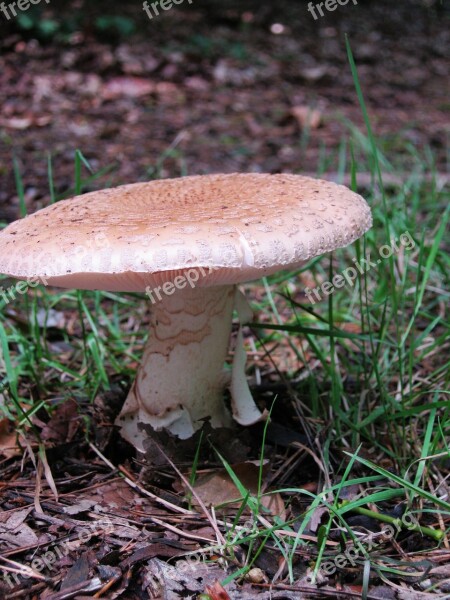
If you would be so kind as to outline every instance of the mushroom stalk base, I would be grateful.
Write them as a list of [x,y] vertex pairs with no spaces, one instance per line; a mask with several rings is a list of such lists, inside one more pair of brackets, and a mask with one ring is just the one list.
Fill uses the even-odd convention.
[[177,290],[170,296],[163,296],[161,301],[152,305],[150,319],[150,332],[141,365],[117,422],[121,427],[121,435],[140,450],[144,450],[143,444],[146,434],[138,424],[149,424],[156,430],[166,429],[182,439],[188,438],[208,420],[213,427],[222,427],[231,425],[231,419],[223,401],[223,391],[226,382],[223,371],[229,344],[235,295],[235,285]]

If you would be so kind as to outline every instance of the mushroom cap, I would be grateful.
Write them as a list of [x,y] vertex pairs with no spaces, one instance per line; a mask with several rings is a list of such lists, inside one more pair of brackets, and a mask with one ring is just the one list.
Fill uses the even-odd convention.
[[11,224],[0,233],[0,272],[18,278],[45,278],[48,284],[66,288],[97,289],[116,291],[144,291],[147,286],[156,286],[194,269],[204,269],[195,286],[234,284],[259,278],[283,269],[294,269],[315,256],[350,244],[371,227],[371,211],[363,198],[342,185],[298,175],[282,174],[216,174],[138,183],[89,193],[56,203]]

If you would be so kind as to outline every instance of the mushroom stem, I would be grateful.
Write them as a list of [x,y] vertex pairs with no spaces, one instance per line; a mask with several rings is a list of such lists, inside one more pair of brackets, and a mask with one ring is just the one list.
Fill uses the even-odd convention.
[[152,306],[150,318],[150,333],[141,365],[117,422],[121,427],[123,437],[142,451],[146,434],[137,424],[150,424],[156,431],[165,428],[182,439],[189,438],[208,418],[213,427],[229,426],[232,422],[223,401],[223,391],[226,382],[223,369],[228,350],[235,296],[235,285],[177,290],[170,296],[163,296],[161,301]]

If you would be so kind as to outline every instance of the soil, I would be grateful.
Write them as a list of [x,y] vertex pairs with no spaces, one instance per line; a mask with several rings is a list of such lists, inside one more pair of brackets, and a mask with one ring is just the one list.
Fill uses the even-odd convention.
[[[0,42],[0,219],[13,220],[20,215],[11,158],[15,156],[24,180],[26,201],[31,211],[49,202],[47,155],[52,154],[56,194],[65,196],[73,191],[74,151],[79,148],[95,172],[108,169],[108,173],[84,186],[84,190],[151,178],[215,172],[254,171],[316,173],[318,168],[331,172],[338,170],[341,147],[353,124],[365,131],[345,48],[346,34],[352,47],[371,120],[382,151],[405,173],[419,167],[408,147],[413,146],[425,157],[427,147],[436,155],[437,169],[445,172],[448,131],[448,53],[450,30],[447,11],[441,3],[410,0],[394,3],[387,0],[352,2],[315,20],[304,3],[216,2],[197,0],[148,20],[139,3],[122,8],[118,3],[63,2],[57,9],[51,5],[36,15],[33,29],[25,31],[0,15],[0,27],[6,27]],[[136,30],[130,35],[98,27],[104,14],[128,19]],[[61,31],[49,40],[36,27],[52,19],[61,25]]]

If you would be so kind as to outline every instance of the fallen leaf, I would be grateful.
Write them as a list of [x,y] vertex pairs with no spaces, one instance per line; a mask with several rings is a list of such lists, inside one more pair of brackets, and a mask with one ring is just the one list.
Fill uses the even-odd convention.
[[[236,501],[241,495],[233,481],[225,469],[220,469],[213,472],[200,475],[195,482],[194,489],[196,493],[206,506],[214,506],[226,504],[228,508],[238,508],[241,504],[240,500]],[[250,461],[238,464],[231,467],[244,488],[249,491],[252,495],[257,495],[258,491],[259,465],[258,461]],[[261,503],[271,514],[284,518],[285,505],[279,493],[269,494],[266,492],[261,499]],[[192,496],[192,504],[197,505],[195,496]]]
[[0,419],[0,455],[1,455],[8,459],[15,456],[19,456],[23,453],[19,448],[16,443],[16,432],[13,423],[8,419]]
[[317,66],[315,67],[311,67],[302,69],[299,73],[301,77],[307,81],[315,82],[323,78],[327,74],[328,70],[328,66]]
[[38,538],[32,529],[24,522],[25,520],[33,509],[31,506],[29,508],[11,512],[4,513],[0,512],[0,541],[6,542],[12,547],[32,546],[38,543]]
[[96,505],[96,501],[83,498],[77,504],[70,506],[66,506],[63,508],[63,512],[70,515],[76,515],[85,512],[89,511]]
[[78,414],[78,406],[74,399],[69,399],[58,406],[52,414],[52,416],[48,423],[43,428],[41,434],[41,439],[45,440],[49,440],[61,443],[66,443],[72,440],[80,424],[80,418]]
[[318,529],[321,523],[322,519],[324,515],[329,513],[329,509],[324,506],[320,506],[315,508],[312,515],[310,519],[309,527],[309,531],[315,533]]
[[102,95],[104,99],[110,100],[122,97],[137,98],[151,94],[156,91],[155,84],[147,79],[135,77],[116,77],[104,84],[102,88]]
[[196,76],[192,76],[186,78],[184,82],[185,87],[192,90],[197,91],[209,91],[210,85],[208,81],[201,77]]
[[[196,560],[181,560],[176,562],[175,566],[153,557],[147,564],[143,571],[143,587],[150,598],[190,598],[197,597],[210,585],[213,590],[216,581],[225,577],[225,571],[214,563],[210,564],[200,559]],[[227,586],[232,594],[237,598],[236,584],[232,581]],[[228,596],[216,597],[225,600]]]
[[89,579],[89,574],[90,568],[89,561],[86,554],[84,554],[78,558],[71,568],[68,571],[62,582],[60,589],[62,590],[66,590],[84,582]]
[[8,119],[0,119],[0,125],[12,129],[23,130],[29,128],[32,124],[32,119],[28,117],[22,117],[24,118],[16,117],[12,117]]
[[295,118],[302,129],[316,129],[320,126],[321,122],[322,115],[320,111],[316,109],[313,109],[307,106],[294,106],[291,110],[291,115]]
[[205,587],[205,591],[209,596],[211,600],[230,600],[230,597],[219,581],[215,581],[213,585]]
[[47,125],[51,122],[51,116],[41,116],[39,117],[32,115],[24,117],[10,117],[6,119],[0,119],[0,126],[11,129],[19,130],[23,130],[27,129],[32,126],[43,127]]

